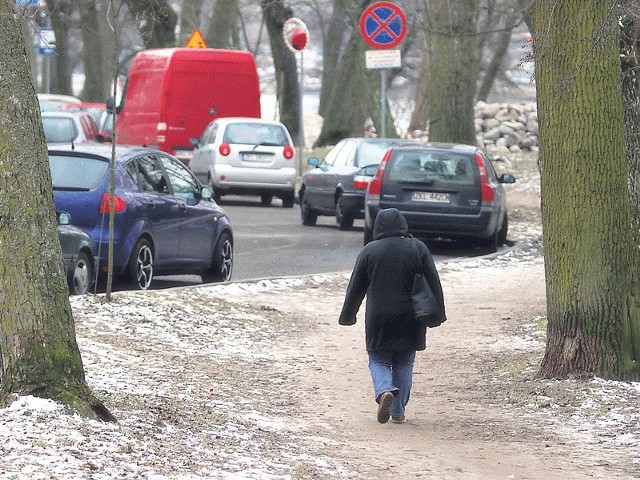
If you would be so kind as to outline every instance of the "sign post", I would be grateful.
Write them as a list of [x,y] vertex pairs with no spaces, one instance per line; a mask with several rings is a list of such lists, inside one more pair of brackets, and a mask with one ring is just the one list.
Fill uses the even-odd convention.
[[[50,94],[51,90],[52,62],[52,58],[56,53],[56,42],[55,33],[52,28],[41,28],[38,32],[38,54],[46,58],[46,79],[45,92]],[[43,69],[43,76],[44,74],[44,67]]]
[[381,87],[381,137],[386,137],[386,68],[397,68],[401,66],[400,51],[391,49],[399,44],[404,38],[406,34],[406,18],[401,8],[390,2],[377,2],[365,9],[360,18],[360,31],[365,42],[377,50],[366,52],[366,68],[371,69],[380,69]]
[[309,40],[309,33],[305,23],[296,17],[286,20],[283,26],[283,37],[286,44],[289,49],[294,52],[300,52],[300,76],[299,80],[300,90],[299,120],[298,127],[298,173],[302,175],[303,159],[303,152],[305,144],[304,129],[304,121],[303,117],[304,113],[303,103],[304,97],[304,73],[303,52],[307,45]]

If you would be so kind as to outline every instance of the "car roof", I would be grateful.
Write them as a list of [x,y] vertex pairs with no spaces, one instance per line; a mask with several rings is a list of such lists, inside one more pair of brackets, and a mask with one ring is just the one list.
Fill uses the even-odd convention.
[[240,123],[238,122],[247,123],[257,123],[262,124],[283,126],[282,122],[272,120],[268,120],[259,118],[251,117],[222,117],[224,118],[219,118],[215,120],[215,122],[222,123]]
[[470,153],[481,150],[479,146],[455,143],[433,142],[422,143],[414,142],[416,143],[398,144],[393,146],[393,150],[416,149],[424,149],[431,150],[435,149],[440,150],[451,150]]
[[38,93],[37,96],[39,100],[47,101],[51,101],[71,103],[81,103],[81,100],[76,97],[68,95],[54,94],[48,94]]
[[[49,146],[49,155],[63,155],[78,156],[89,155],[95,157],[101,157],[105,159],[110,159],[112,154],[112,144],[88,143],[78,144],[72,147],[64,147],[56,145]],[[132,157],[147,153],[155,154],[160,153],[171,156],[156,149],[138,146],[116,145],[115,150],[116,162],[126,161]]]
[[68,110],[51,110],[49,111],[45,111],[41,112],[41,117],[58,118],[79,118],[79,115],[85,115],[91,117],[89,113],[83,110],[74,111]]

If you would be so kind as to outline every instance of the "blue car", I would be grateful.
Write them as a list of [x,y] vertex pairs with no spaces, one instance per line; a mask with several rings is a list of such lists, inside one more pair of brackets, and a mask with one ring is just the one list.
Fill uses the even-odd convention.
[[49,160],[56,209],[70,214],[73,224],[86,232],[94,242],[99,272],[103,275],[107,271],[110,210],[114,210],[113,259],[114,275],[121,275],[133,281],[136,288],[144,290],[149,288],[154,275],[201,274],[204,281],[227,281],[231,279],[233,263],[233,230],[227,215],[212,199],[213,193],[209,187],[204,187],[184,164],[171,155],[150,148],[117,146],[115,151],[113,200],[109,194],[111,146],[95,144],[66,148],[50,147]]

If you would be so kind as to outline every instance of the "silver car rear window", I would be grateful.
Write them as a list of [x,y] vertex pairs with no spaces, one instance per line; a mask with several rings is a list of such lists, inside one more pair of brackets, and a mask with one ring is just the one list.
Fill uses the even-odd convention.
[[59,142],[70,143],[77,137],[78,133],[75,125],[72,119],[60,117],[43,117],[42,120],[45,136],[45,140],[52,143]]
[[233,144],[267,145],[276,146],[284,146],[288,145],[288,139],[282,127],[275,125],[252,123],[236,123],[227,125],[224,135],[223,142]]
[[108,161],[87,157],[56,155],[49,154],[49,162],[52,179],[53,188],[63,190],[90,190],[97,187],[107,172],[109,165]]

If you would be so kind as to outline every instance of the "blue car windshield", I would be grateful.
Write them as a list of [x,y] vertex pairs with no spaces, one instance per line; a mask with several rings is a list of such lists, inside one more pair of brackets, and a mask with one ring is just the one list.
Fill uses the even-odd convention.
[[49,162],[53,185],[53,189],[64,190],[90,190],[96,188],[100,183],[107,172],[109,165],[107,160],[87,157],[56,155],[49,154]]

